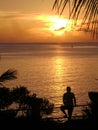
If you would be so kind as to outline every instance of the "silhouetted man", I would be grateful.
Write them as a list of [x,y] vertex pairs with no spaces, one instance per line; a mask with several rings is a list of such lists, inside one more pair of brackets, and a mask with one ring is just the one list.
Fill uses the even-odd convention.
[[[63,94],[63,104],[65,104],[60,107],[61,111],[66,115],[63,117],[68,117],[69,122],[71,119],[74,106],[76,106],[76,100],[75,95],[72,91],[71,93],[71,87],[68,86],[66,90],[67,90],[67,92]],[[66,114],[65,110],[69,111],[68,112],[68,114]]]

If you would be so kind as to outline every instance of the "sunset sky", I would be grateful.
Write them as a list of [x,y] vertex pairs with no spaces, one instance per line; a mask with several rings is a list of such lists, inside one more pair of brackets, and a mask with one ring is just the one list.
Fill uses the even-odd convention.
[[[93,41],[98,42],[98,38],[97,40],[92,39],[91,35],[83,29],[82,31],[79,31],[79,25],[77,25],[78,26],[72,28],[72,23],[73,21],[68,22],[68,10],[64,11],[64,12],[61,18],[58,17],[55,10],[52,10],[52,5],[53,7],[54,0],[2,0],[0,3],[0,43],[4,43],[9,42],[13,43],[20,42],[81,42],[79,41],[84,42],[89,41],[87,42]],[[81,18],[78,22],[78,24],[81,22]]]

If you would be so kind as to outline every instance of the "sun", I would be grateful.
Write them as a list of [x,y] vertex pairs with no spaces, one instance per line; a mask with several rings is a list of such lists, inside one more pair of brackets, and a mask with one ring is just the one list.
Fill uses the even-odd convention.
[[53,17],[51,21],[52,25],[51,24],[50,30],[56,34],[56,35],[60,35],[64,34],[65,31],[70,31],[71,29],[71,22],[68,20],[63,18]]
[[54,24],[52,28],[52,30],[57,31],[64,29],[66,24],[67,24],[67,21],[63,19],[57,19]]

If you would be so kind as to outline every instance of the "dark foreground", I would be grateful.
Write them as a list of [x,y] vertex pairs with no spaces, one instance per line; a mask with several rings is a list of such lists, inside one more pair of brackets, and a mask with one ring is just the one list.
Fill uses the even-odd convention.
[[97,122],[89,120],[77,119],[72,120],[69,122],[67,121],[63,122],[57,121],[46,119],[42,120],[38,122],[35,122],[30,119],[7,119],[9,120],[5,119],[7,120],[1,120],[0,123],[0,129],[3,130],[7,129],[10,130],[38,130],[36,129],[41,130],[85,130],[83,129],[88,130],[94,130],[98,129],[98,125]]

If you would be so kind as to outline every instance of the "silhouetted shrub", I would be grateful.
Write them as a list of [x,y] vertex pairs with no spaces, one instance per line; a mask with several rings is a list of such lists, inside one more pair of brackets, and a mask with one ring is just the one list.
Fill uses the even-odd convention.
[[[54,105],[54,104],[49,101],[49,100],[45,98],[41,98],[37,97],[35,93],[31,95],[30,94],[30,93],[27,88],[23,86],[18,86],[20,87],[16,87],[11,90],[9,88],[3,87],[0,88],[0,105],[1,113],[0,113],[2,116],[0,117],[12,117],[13,115],[13,118],[22,117],[32,118],[32,120],[37,121],[39,121],[42,117],[43,115],[52,113]],[[14,107],[13,108],[11,107],[14,103]]]
[[41,108],[42,114],[47,114],[47,115],[52,113],[53,112],[54,104],[49,101],[48,99],[44,98],[42,104],[41,103]]
[[13,104],[12,103],[11,96],[10,89],[5,87],[0,87],[0,110],[5,109],[5,110],[8,109],[9,105]]
[[91,119],[95,121],[96,120],[97,122],[98,118],[98,92],[89,92],[88,95],[91,101],[90,102],[88,105],[88,108],[87,108],[83,110],[86,117],[86,118]]
[[38,98],[35,93],[31,95],[30,94],[30,93],[26,87],[22,86],[17,86],[11,90],[3,85],[2,83],[8,80],[12,80],[18,78],[16,77],[17,71],[15,70],[10,69],[8,70],[2,74],[1,73],[0,80],[0,116],[1,118],[0,118],[2,121],[2,118],[6,118],[12,117],[17,118],[17,116],[23,117],[27,117],[28,119],[28,117],[32,118],[32,119],[37,121],[42,118],[42,117],[44,114],[48,114],[52,113],[54,105],[47,99],[43,98]]

